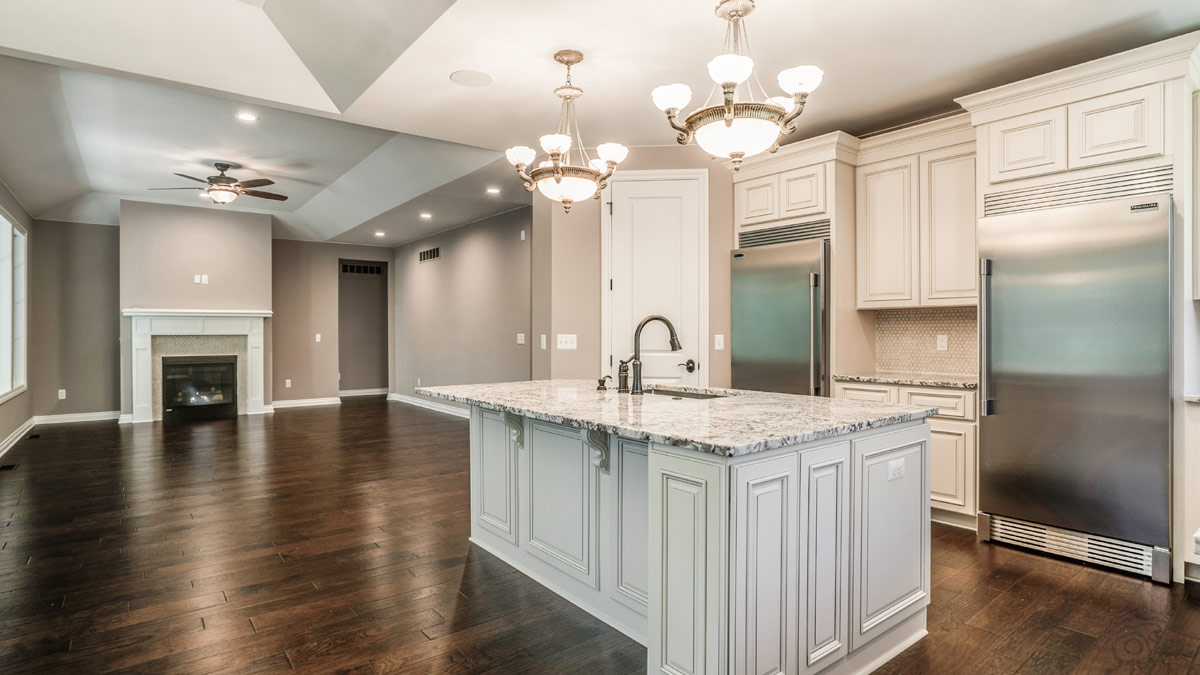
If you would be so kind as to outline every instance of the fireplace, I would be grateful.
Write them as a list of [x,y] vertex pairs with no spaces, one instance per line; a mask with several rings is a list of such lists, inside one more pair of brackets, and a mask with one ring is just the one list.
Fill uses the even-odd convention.
[[219,356],[192,356],[162,357],[162,420],[175,421],[194,419],[210,419],[237,416],[237,355],[223,355]]

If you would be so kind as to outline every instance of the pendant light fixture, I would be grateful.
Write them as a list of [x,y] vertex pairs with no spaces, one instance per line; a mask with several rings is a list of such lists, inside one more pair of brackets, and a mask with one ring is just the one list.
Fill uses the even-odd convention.
[[[708,72],[715,85],[705,105],[679,121],[680,111],[691,101],[692,91],[687,85],[678,83],[658,87],[651,92],[654,104],[665,113],[671,126],[678,132],[677,142],[686,145],[693,139],[714,158],[729,158],[737,171],[744,159],[767,151],[776,152],[780,136],[795,132],[795,121],[803,110],[807,96],[819,86],[824,73],[817,66],[800,66],[782,71],[776,78],[780,87],[788,96],[768,97],[754,72],[754,61],[747,54],[747,36],[744,18],[755,9],[755,0],[719,0],[715,10],[716,16],[727,22],[724,51],[708,63]],[[719,88],[722,100],[712,103]],[[738,97],[744,83],[745,99]],[[760,95],[756,97],[752,82]]]
[[592,197],[599,198],[599,191],[605,187],[615,168],[628,155],[628,148],[616,143],[604,143],[595,148],[599,158],[593,159],[587,153],[580,135],[575,109],[575,102],[583,93],[582,89],[573,85],[571,79],[571,67],[583,61],[582,53],[575,50],[561,50],[554,55],[554,60],[567,67],[566,82],[553,92],[563,101],[557,132],[540,137],[540,145],[548,157],[530,171],[526,171],[537,159],[536,150],[526,146],[516,146],[505,151],[507,159],[516,169],[528,192],[536,189],[548,198],[562,203],[565,211],[569,212],[572,204]]

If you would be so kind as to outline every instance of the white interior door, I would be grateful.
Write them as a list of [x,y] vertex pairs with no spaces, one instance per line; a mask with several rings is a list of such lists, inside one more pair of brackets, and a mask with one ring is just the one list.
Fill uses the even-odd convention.
[[[707,195],[702,180],[638,180],[612,182],[609,194],[612,203],[607,255],[610,285],[606,326],[609,350],[603,357],[610,362],[609,372],[616,380],[618,363],[633,353],[635,328],[645,316],[659,314],[670,320],[677,330],[683,351],[670,352],[668,330],[658,321],[643,329],[641,343],[643,384],[702,386],[707,384],[706,314],[707,252],[705,227]],[[683,364],[690,359],[698,364],[692,373]]]

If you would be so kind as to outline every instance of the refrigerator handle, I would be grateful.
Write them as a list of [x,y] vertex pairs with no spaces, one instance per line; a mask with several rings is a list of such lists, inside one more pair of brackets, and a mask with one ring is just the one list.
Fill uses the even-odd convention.
[[978,309],[979,357],[980,378],[979,380],[981,416],[987,416],[993,414],[993,401],[990,395],[990,348],[989,341],[990,329],[989,325],[990,303],[990,280],[992,272],[992,259],[982,258],[980,262],[979,271],[980,277]]
[[818,311],[818,299],[820,288],[820,278],[818,273],[809,273],[810,300],[809,307],[810,311],[809,322],[809,381],[810,395],[815,396],[820,395],[818,387],[816,352],[816,346],[818,338],[817,332],[819,328]]

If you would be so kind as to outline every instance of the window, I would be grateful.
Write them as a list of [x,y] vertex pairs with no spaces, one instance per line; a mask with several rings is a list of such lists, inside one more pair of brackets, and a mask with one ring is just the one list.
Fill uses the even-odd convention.
[[26,307],[26,235],[0,215],[0,396],[21,389],[26,385]]

